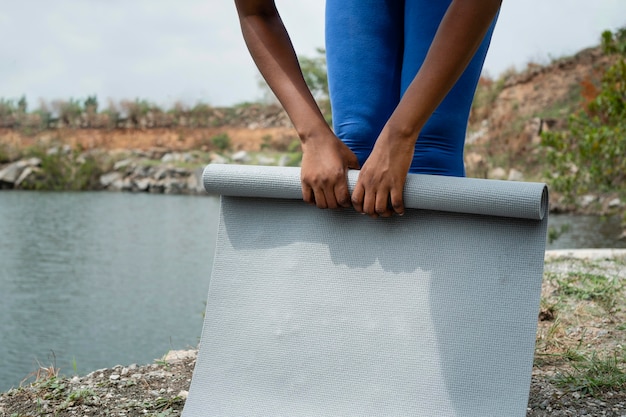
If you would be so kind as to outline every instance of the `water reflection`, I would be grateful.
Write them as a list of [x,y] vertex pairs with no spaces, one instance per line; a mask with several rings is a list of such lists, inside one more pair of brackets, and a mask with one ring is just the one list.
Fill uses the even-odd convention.
[[619,239],[622,232],[621,220],[619,216],[612,216],[606,217],[587,215],[551,214],[549,218],[549,228],[559,236],[553,241],[548,240],[547,249],[565,249],[588,248],[626,248],[626,239]]
[[117,364],[149,363],[169,350],[196,346],[200,334],[213,254],[219,199],[212,197],[159,196],[104,193],[46,193],[2,192],[0,199],[0,339],[0,391],[16,385],[21,379],[36,368],[38,361],[47,366],[51,364],[51,351],[63,373],[72,373],[74,360],[80,373]]

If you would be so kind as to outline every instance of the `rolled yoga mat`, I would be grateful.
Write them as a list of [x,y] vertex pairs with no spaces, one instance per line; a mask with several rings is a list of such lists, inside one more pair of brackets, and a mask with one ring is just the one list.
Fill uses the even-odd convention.
[[[409,416],[508,417],[525,416],[530,384],[546,241],[548,196],[545,184],[409,174],[404,191],[406,215],[399,217],[372,219],[348,209],[321,210],[302,202],[299,168],[210,165],[203,171],[206,191],[222,195],[218,237],[199,352],[183,417]],[[358,170],[348,174],[351,190],[358,177]]]

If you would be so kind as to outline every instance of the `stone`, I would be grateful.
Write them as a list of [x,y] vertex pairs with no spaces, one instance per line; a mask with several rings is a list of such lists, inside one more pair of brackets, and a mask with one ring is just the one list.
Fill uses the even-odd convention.
[[250,157],[246,151],[242,150],[243,151],[239,151],[232,155],[231,159],[235,162],[240,163],[245,163],[250,161]]
[[493,179],[502,180],[506,178],[507,174],[503,167],[497,167],[489,171],[488,176],[489,178]]
[[0,171],[0,182],[4,182],[14,184],[19,177],[21,173],[24,168],[24,163],[20,164],[21,161],[19,161],[11,164],[6,167]]
[[211,153],[210,159],[211,163],[224,164],[228,163],[228,159],[221,155],[214,153],[212,155]]
[[621,200],[618,198],[614,198],[608,202],[608,207],[611,208],[617,208],[621,206]]
[[163,357],[163,361],[164,361],[170,364],[180,363],[187,359],[194,359],[197,355],[197,351],[193,350],[171,350]]
[[580,206],[584,208],[588,207],[593,203],[597,201],[597,197],[593,195],[589,194],[588,194],[581,197],[580,196],[579,202]]
[[465,156],[465,162],[466,170],[470,171],[474,171],[485,166],[485,161],[482,155],[475,152],[468,152]]
[[167,153],[161,158],[161,162],[166,163],[168,163],[175,162],[177,159],[176,155],[173,153]]
[[108,172],[110,173],[103,174],[100,178],[100,183],[103,188],[106,188],[110,186],[116,181],[120,180],[122,178],[122,174],[118,172]]
[[520,171],[515,169],[511,169],[509,172],[508,179],[510,181],[523,181],[524,179],[523,173]]
[[278,165],[282,167],[287,165],[289,161],[289,159],[288,155],[284,154],[279,158]]
[[137,179],[134,179],[133,182],[135,186],[138,191],[147,191],[150,187],[152,180],[153,179],[147,178],[141,178]]
[[42,159],[36,157],[32,157],[30,158],[23,161],[23,162],[29,166],[33,167],[37,167],[41,166]]
[[22,171],[17,179],[14,184],[15,187],[19,187],[21,183],[37,169],[36,167],[28,166]]
[[276,162],[275,158],[270,157],[263,155],[259,155],[257,158],[257,163],[260,165],[274,165]]
[[133,163],[133,160],[129,159],[125,159],[120,161],[119,161],[114,164],[113,169],[114,171],[118,171],[124,169],[129,166]]

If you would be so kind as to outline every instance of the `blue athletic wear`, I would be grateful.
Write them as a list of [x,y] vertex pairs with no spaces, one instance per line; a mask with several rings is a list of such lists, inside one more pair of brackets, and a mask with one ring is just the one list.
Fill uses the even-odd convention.
[[[380,132],[422,64],[439,25],[452,0],[326,0],[326,46],[329,86],[335,134],[351,148],[362,165],[369,155]],[[460,78],[424,126],[417,141],[410,172],[457,176],[464,176],[463,149],[470,108],[495,24],[495,19],[479,49]]]

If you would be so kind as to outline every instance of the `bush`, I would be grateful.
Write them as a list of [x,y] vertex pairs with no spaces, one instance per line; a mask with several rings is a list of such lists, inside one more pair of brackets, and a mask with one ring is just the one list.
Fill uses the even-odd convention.
[[99,178],[104,172],[101,162],[91,155],[80,154],[78,149],[67,153],[61,151],[50,153],[43,149],[38,148],[31,151],[31,154],[41,159],[41,166],[39,171],[27,178],[25,182],[21,184],[21,188],[32,190],[63,191],[79,191],[84,190],[97,189],[99,185]]
[[618,55],[618,59],[604,74],[600,90],[595,98],[588,101],[586,108],[570,116],[567,132],[546,132],[542,138],[542,145],[546,147],[548,161],[553,171],[549,174],[552,178],[552,185],[557,191],[561,191],[571,200],[576,196],[590,191],[611,192],[618,190],[624,191],[626,180],[626,109],[626,29],[622,29],[614,34],[608,31],[603,34],[602,42],[605,53]]
[[215,136],[210,139],[212,145],[216,147],[218,149],[223,152],[230,149],[231,147],[231,140],[227,133],[222,133]]

